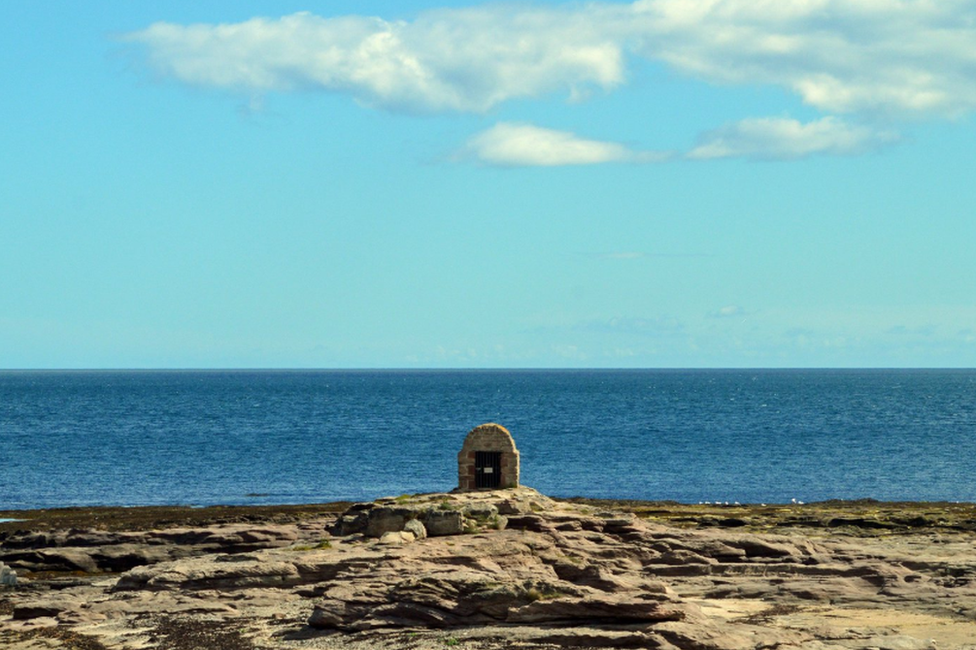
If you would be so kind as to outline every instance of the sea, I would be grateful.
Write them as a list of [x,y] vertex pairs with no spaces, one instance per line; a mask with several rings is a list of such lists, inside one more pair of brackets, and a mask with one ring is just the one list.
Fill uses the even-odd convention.
[[0,510],[106,505],[300,504],[446,491],[457,485],[457,453],[467,432],[481,423],[498,422],[510,430],[520,451],[522,483],[552,496],[724,503],[776,503],[866,499],[893,501],[976,501],[976,370],[677,370],[9,371],[0,371]]

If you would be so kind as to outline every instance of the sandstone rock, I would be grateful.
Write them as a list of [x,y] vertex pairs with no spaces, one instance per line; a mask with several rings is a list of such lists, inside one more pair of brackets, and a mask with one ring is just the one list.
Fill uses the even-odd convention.
[[[963,650],[976,638],[976,563],[971,534],[953,532],[838,538],[836,529],[820,529],[813,538],[733,531],[725,528],[689,529],[608,513],[596,518],[569,504],[548,504],[545,509],[513,508],[511,529],[497,531],[488,526],[493,506],[504,517],[506,499],[522,499],[521,492],[399,498],[383,504],[361,504],[347,512],[347,522],[365,527],[373,510],[387,509],[376,521],[406,512],[401,530],[387,530],[377,543],[358,536],[322,538],[335,516],[295,526],[254,523],[118,534],[82,529],[16,537],[16,549],[0,543],[0,555],[21,554],[21,560],[41,566],[79,566],[89,560],[99,567],[146,561],[117,576],[72,569],[72,576],[37,576],[28,587],[0,591],[0,646],[14,650],[52,650],[69,647],[130,648],[177,647],[177,629],[186,647],[296,647],[362,650],[379,647],[441,648],[458,643],[471,648],[538,647],[543,644],[584,647],[636,647],[663,650],[853,650],[862,648]],[[484,513],[477,534],[460,535],[463,511]],[[446,520],[453,536],[421,537],[427,523]],[[241,553],[248,545],[264,547]]]
[[390,531],[383,534],[379,539],[379,543],[390,545],[401,545],[415,541],[416,538],[413,533],[405,531]]
[[705,557],[689,550],[683,549],[676,549],[662,554],[655,562],[670,565],[677,565],[700,564],[707,565],[718,564],[718,560],[710,557]]
[[7,550],[47,548],[58,544],[55,534],[50,532],[25,532],[19,531],[3,539],[3,548]]
[[425,539],[427,536],[427,531],[424,525],[417,519],[409,519],[404,525],[404,532],[412,533],[415,539]]
[[781,543],[760,539],[756,537],[746,537],[729,542],[729,544],[743,550],[747,557],[758,557],[781,558],[802,555],[796,547],[789,544]]
[[640,623],[682,620],[686,615],[680,606],[667,605],[655,600],[641,600],[600,595],[576,599],[555,598],[533,602],[510,612],[507,618],[508,623],[539,623],[543,622],[578,623],[611,622],[615,624]]
[[259,587],[277,587],[300,583],[302,578],[295,564],[283,561],[269,562],[243,562],[233,563],[219,562],[212,558],[198,558],[195,562],[173,562],[147,567],[140,567],[123,574],[114,586],[113,592],[137,591],[222,589],[226,590]]
[[674,537],[670,533],[664,536],[654,534],[650,535],[653,540],[651,547],[665,554],[675,551],[687,551],[706,558],[710,558],[723,563],[740,561],[746,559],[746,551],[741,548],[737,548],[719,539],[707,536],[698,536],[679,539]]
[[408,520],[416,518],[418,513],[415,509],[393,506],[380,506],[369,510],[365,534],[369,537],[379,538],[390,532],[399,532],[404,530],[404,526]]
[[39,601],[26,604],[14,605],[11,619],[16,620],[27,620],[45,617],[55,617],[60,613],[65,610],[65,605],[60,603]]
[[286,545],[291,543],[298,539],[298,534],[294,529],[288,528],[267,528],[249,528],[238,531],[238,535],[243,543],[249,546],[251,550],[257,550],[263,548],[272,548]]
[[219,551],[225,553],[236,553],[287,546],[299,538],[298,528],[294,524],[274,527],[233,524],[194,529],[176,528],[158,531],[128,532],[115,532],[81,529],[43,533],[20,533],[9,536],[0,545],[0,560],[13,567],[35,572],[42,571],[122,572],[137,566]]
[[379,505],[371,504],[358,504],[349,509],[337,522],[332,531],[336,535],[343,536],[363,534],[369,537],[382,538],[386,533],[408,531],[413,533],[416,538],[423,538],[429,536],[456,535],[464,532],[462,515],[459,509],[426,506],[413,504],[409,505],[401,505],[392,500],[391,502]]
[[368,522],[368,512],[361,512],[352,514],[346,513],[338,519],[332,530],[333,534],[339,536],[346,536],[365,533]]
[[527,499],[509,498],[497,502],[496,507],[499,514],[504,515],[512,515],[523,514],[532,512],[531,505]]
[[494,505],[484,502],[475,502],[465,506],[462,512],[464,516],[483,522],[499,515],[498,508]]
[[533,532],[547,532],[555,530],[555,526],[540,515],[536,514],[524,514],[526,515],[509,516],[507,522],[507,527],[512,529],[525,530]]
[[4,554],[4,560],[7,564],[31,571],[59,571],[64,572],[79,571],[91,573],[99,570],[97,563],[86,549],[76,548],[56,548],[16,551]]
[[674,646],[665,643],[654,635],[638,631],[619,630],[591,627],[574,626],[575,627],[541,628],[530,637],[533,643],[551,645],[570,648],[651,648],[659,650],[679,650]]
[[453,535],[458,535],[464,532],[462,515],[460,511],[452,510],[445,510],[431,509],[426,511],[422,514],[420,519],[430,537]]
[[145,543],[152,535],[148,533],[137,533],[115,532],[93,529],[71,529],[63,539],[59,541],[58,546],[83,547],[90,547],[132,543]]
[[127,543],[125,544],[113,545],[97,548],[92,548],[89,552],[89,556],[100,571],[104,571],[116,573],[126,571],[135,567],[149,565],[168,560],[179,554],[174,549],[156,545]]
[[343,600],[333,599],[325,599],[317,603],[308,621],[309,625],[314,628],[327,629],[343,629],[352,621],[359,620],[367,610],[366,606]]

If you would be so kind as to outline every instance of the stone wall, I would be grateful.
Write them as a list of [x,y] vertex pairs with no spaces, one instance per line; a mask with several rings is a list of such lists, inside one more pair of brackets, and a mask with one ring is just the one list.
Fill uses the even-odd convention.
[[458,455],[458,486],[460,490],[476,490],[476,471],[475,464],[476,452],[501,452],[501,462],[499,488],[513,488],[519,486],[519,453],[510,432],[499,424],[488,423],[479,426],[468,433]]

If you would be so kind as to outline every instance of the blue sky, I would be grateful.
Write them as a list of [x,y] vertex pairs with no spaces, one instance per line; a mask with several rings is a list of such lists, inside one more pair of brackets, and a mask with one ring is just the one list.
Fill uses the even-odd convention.
[[319,367],[976,367],[976,163],[976,2],[969,0],[648,0],[586,3],[358,2],[7,2],[0,35],[0,368]]

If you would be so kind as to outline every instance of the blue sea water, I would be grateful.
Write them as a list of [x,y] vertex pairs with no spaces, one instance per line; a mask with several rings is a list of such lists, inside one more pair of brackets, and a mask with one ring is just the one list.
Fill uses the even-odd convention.
[[550,495],[683,501],[775,502],[850,499],[976,501],[976,370],[672,370],[498,371],[0,371],[0,509],[101,505],[310,503],[452,489],[456,484],[456,454],[468,430],[493,420],[511,429],[521,453],[522,482]]

